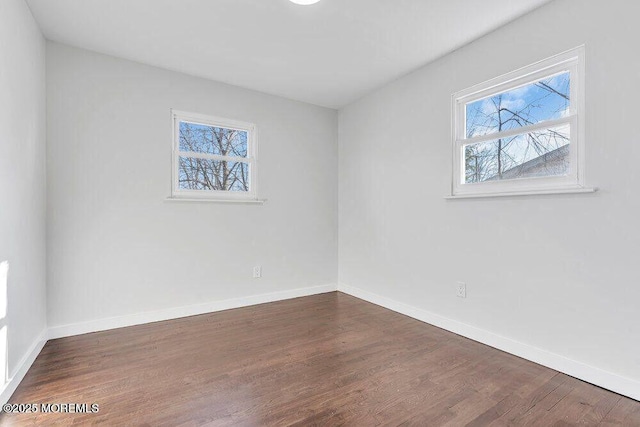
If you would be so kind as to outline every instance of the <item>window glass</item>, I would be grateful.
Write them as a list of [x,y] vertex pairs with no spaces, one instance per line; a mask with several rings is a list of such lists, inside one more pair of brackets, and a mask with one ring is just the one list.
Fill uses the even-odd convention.
[[221,160],[214,160],[202,158],[179,156],[179,189],[184,190],[207,190],[241,192],[246,192],[250,190],[249,173],[249,164],[244,162],[236,162]]
[[558,127],[538,130],[531,132],[464,146],[465,178],[465,183],[472,183],[547,176],[556,176],[567,175],[570,170],[569,150],[570,138],[570,125],[563,125]]
[[570,114],[570,72],[564,72],[527,85],[516,88],[482,99],[466,104],[466,138],[472,138],[514,129],[539,123],[545,121],[563,118]]
[[235,157],[247,157],[247,146],[248,136],[246,131],[212,126],[181,121],[179,124],[179,149],[183,152],[190,152],[205,153],[215,155]]

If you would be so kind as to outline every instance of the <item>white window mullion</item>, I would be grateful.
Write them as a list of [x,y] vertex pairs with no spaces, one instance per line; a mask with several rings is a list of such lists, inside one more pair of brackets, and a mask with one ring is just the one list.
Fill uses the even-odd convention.
[[527,126],[512,129],[505,131],[488,134],[471,138],[462,139],[458,139],[458,143],[465,145],[470,145],[509,137],[531,133],[539,130],[550,129],[572,123],[576,115],[572,115],[555,120],[549,120]]
[[177,155],[181,157],[186,157],[206,159],[219,161],[240,162],[246,163],[250,163],[251,159],[247,157],[237,157],[216,155],[212,155],[207,153],[191,152],[178,151]]

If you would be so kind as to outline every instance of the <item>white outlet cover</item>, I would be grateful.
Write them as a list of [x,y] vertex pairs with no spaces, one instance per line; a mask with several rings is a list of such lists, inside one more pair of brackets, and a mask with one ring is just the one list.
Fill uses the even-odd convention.
[[261,266],[255,266],[253,270],[253,277],[256,278],[261,278]]
[[462,282],[458,282],[457,285],[456,291],[456,295],[461,298],[466,298],[466,284]]

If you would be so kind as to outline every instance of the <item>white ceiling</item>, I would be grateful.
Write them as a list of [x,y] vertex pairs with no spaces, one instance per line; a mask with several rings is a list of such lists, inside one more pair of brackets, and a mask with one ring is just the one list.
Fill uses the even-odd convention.
[[346,105],[376,88],[433,60],[524,14],[550,0],[324,0],[312,6],[297,6],[286,0],[26,0],[47,39],[156,66],[310,103],[335,108]]

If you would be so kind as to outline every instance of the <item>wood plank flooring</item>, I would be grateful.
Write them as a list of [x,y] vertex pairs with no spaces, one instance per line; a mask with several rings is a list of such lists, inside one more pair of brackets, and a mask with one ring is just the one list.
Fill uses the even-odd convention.
[[489,347],[338,292],[233,310],[49,341],[12,398],[11,403],[99,403],[98,414],[2,414],[0,426],[37,425],[176,426],[339,425],[362,426],[388,425],[451,426],[521,425],[540,426],[594,425],[640,426],[640,403]]

